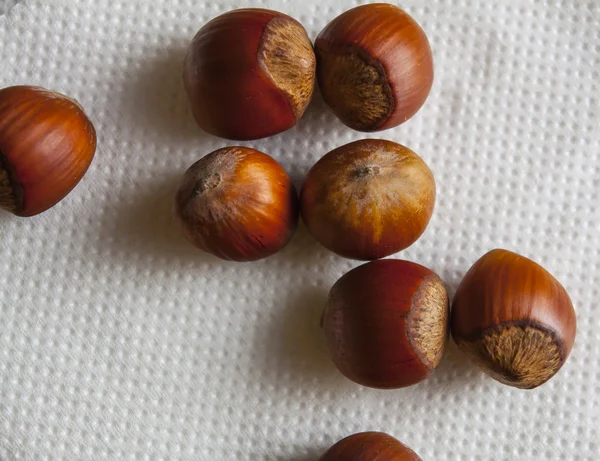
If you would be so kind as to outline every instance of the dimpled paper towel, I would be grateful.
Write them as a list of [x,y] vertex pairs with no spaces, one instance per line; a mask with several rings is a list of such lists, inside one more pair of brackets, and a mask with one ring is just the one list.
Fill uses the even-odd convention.
[[[405,390],[381,391],[360,387],[342,377],[329,359],[319,321],[328,290],[338,277],[359,263],[339,258],[318,245],[302,226],[287,249],[265,261],[243,264],[224,262],[194,249],[181,238],[171,219],[170,203],[179,177],[197,158],[232,143],[201,133],[191,117],[181,82],[182,60],[189,41],[204,22],[230,9],[250,6],[272,8],[291,14],[304,24],[312,39],[337,14],[362,2],[346,0],[260,1],[138,0],[3,1],[0,8],[0,86],[36,84],[68,94],[81,102],[98,130],[98,151],[89,172],[71,195],[52,210],[30,220],[0,214],[0,461],[224,460],[314,461],[336,440],[359,431],[380,430],[399,438],[427,460],[598,460],[600,456],[600,124],[600,4],[595,0],[445,0],[397,2],[423,26],[433,47],[436,75],[431,95],[421,111],[403,126],[374,135],[407,145],[423,157],[436,175],[439,199],[429,229],[415,245],[396,256],[429,266],[443,277],[451,296],[468,267],[489,249],[501,247],[517,251],[543,264],[566,286],[576,307],[579,333],[570,359],[554,380],[532,392],[505,387],[480,372],[451,344],[441,366],[427,381]],[[367,136],[342,126],[318,95],[297,128],[272,138],[245,144],[273,155],[293,176],[298,187],[310,166],[330,149]]]
[[19,0],[0,0],[0,15],[4,14],[10,9],[17,4]]

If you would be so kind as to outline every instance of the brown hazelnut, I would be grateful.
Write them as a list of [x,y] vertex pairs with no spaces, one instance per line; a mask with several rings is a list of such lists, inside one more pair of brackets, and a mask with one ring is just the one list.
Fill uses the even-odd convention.
[[321,457],[320,461],[421,461],[421,458],[413,451],[394,438],[384,433],[376,432],[365,432],[355,434],[345,438],[335,444]]
[[282,249],[292,238],[298,222],[298,201],[296,191],[288,174],[272,157],[253,149],[244,147],[228,147],[209,154],[190,167],[183,177],[175,198],[175,215],[186,238],[197,247],[222,259],[238,261],[250,261],[265,258]]
[[425,230],[433,213],[436,193],[435,181],[429,168],[419,156],[404,146],[385,140],[361,140],[341,147],[327,154],[316,163],[308,173],[301,191],[301,213],[308,230],[322,245],[341,256],[359,260],[371,260],[388,256],[406,248],[415,242]]
[[406,121],[421,108],[429,94],[433,81],[433,61],[429,42],[424,32],[414,19],[401,9],[393,5],[380,3],[360,6],[345,12],[328,24],[318,37],[315,44],[318,63],[318,80],[323,97],[343,123],[356,130],[370,132],[392,128]]
[[415,384],[427,378],[438,365],[443,355],[447,340],[449,310],[447,293],[441,279],[428,268],[408,261],[394,260],[381,260],[368,263],[353,269],[338,280],[331,289],[323,319],[323,323],[329,348],[334,362],[340,371],[351,380],[365,386],[384,389],[400,388]]
[[0,207],[19,216],[28,217],[38,214],[52,207],[66,196],[79,182],[86,172],[94,156],[96,147],[96,134],[92,124],[79,104],[66,96],[37,87],[25,86],[14,86],[0,90]]
[[271,136],[292,128],[302,117],[314,92],[316,60],[312,44],[303,26],[292,18],[279,12],[262,9],[238,9],[219,16],[202,27],[192,41],[185,59],[183,77],[193,114],[200,127],[209,133],[225,138],[237,140],[251,140]]
[[497,249],[487,253],[472,266],[460,284],[453,302],[451,321],[452,335],[458,346],[490,375],[502,383],[524,389],[531,389],[541,385],[555,375],[565,362],[572,348],[576,331],[576,318],[572,303],[565,289],[548,271],[533,261],[510,251]]

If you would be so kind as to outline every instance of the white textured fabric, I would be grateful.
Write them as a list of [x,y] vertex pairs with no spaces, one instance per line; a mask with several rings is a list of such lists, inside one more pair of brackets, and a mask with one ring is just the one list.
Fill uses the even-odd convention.
[[18,3],[19,0],[0,0],[0,15],[4,14],[14,6]]
[[[566,286],[578,311],[578,337],[570,360],[551,382],[532,392],[505,387],[479,372],[452,344],[439,369],[424,383],[401,391],[376,391],[353,384],[338,373],[329,358],[318,322],[327,292],[336,279],[356,264],[325,251],[301,227],[291,244],[279,254],[259,263],[225,263],[193,249],[180,237],[171,220],[170,199],[181,173],[198,158],[229,143],[198,131],[189,112],[180,77],[184,52],[192,36],[208,19],[234,7],[255,6],[279,9],[301,20],[313,39],[329,20],[358,2],[346,0],[215,1],[197,0],[23,0],[0,18],[0,87],[34,83],[78,98],[95,124],[99,137],[98,151],[90,171],[73,193],[57,207],[31,220],[0,214],[0,457],[1,461],[234,460],[314,461],[332,442],[360,430],[381,430],[396,436],[427,460],[598,460],[600,449],[600,113],[600,3],[596,0],[537,1],[444,0],[400,2],[426,29],[435,57],[436,81],[424,109],[402,127],[376,135],[408,145],[426,160],[436,175],[439,193],[434,217],[424,237],[398,256],[429,266],[440,274],[452,295],[463,274],[478,257],[496,246],[512,249],[543,263]],[[299,186],[307,169],[328,150],[365,136],[342,126],[318,96],[297,128],[273,138],[246,144],[275,156],[293,175]]]

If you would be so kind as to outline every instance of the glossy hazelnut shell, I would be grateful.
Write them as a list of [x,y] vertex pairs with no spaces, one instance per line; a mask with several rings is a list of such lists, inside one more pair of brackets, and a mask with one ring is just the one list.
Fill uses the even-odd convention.
[[415,384],[425,379],[438,365],[443,355],[447,339],[449,311],[447,293],[439,277],[427,268],[412,262],[397,260],[381,260],[368,263],[353,269],[338,280],[331,289],[323,319],[323,325],[332,359],[337,367],[347,378],[361,385],[383,389],[401,388]]
[[250,140],[268,137],[292,128],[302,116],[312,97],[316,79],[315,75],[316,61],[312,44],[301,24],[285,14],[265,9],[239,9],[224,14],[214,19],[201,28],[190,45],[184,64],[183,79],[194,117],[201,128],[214,135],[233,140]]
[[321,457],[320,461],[421,461],[421,459],[416,453],[396,439],[384,433],[376,432],[365,432],[352,435],[341,440],[334,445]]
[[389,4],[369,4],[354,8],[337,17],[325,27],[316,40],[315,46],[318,62],[318,81],[323,97],[343,123],[356,130],[370,132],[388,129],[397,126],[410,118],[422,107],[432,87],[434,74],[432,53],[427,37],[422,29],[413,18],[400,8]]
[[214,152],[201,159],[189,168],[183,177],[175,198],[175,215],[186,238],[197,247],[222,259],[237,261],[252,261],[268,257],[285,247],[295,232],[299,215],[297,194],[292,182],[285,170],[271,157],[254,149],[243,147],[228,147]]
[[307,175],[301,191],[301,215],[310,233],[325,247],[343,257],[359,260],[372,260],[389,256],[410,246],[424,233],[433,213],[436,195],[436,186],[432,172],[421,158],[408,148],[390,141],[369,139],[354,142],[336,149],[322,157],[311,169]]
[[96,134],[93,126],[78,103],[66,96],[37,87],[25,86],[14,86],[0,90],[0,207],[19,216],[29,217],[40,213],[52,207],[66,196],[81,180],[91,163],[96,150]]
[[527,389],[532,389],[546,382],[562,367],[571,351],[576,333],[576,317],[572,303],[564,287],[544,268],[530,259],[506,250],[498,249],[486,254],[475,263],[467,273],[460,284],[454,299],[451,320],[452,335],[458,346],[495,379],[512,386]]

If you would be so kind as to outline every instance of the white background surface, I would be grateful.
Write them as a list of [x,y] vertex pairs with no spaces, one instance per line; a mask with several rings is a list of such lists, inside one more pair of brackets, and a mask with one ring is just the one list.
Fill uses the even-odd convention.
[[0,14],[4,14],[20,1],[21,0],[0,0]]
[[[537,390],[526,392],[502,386],[476,370],[452,345],[440,367],[428,381],[407,390],[379,391],[362,388],[344,379],[329,361],[318,319],[332,282],[356,264],[324,251],[301,227],[289,248],[264,262],[244,264],[226,263],[194,250],[178,235],[170,216],[170,199],[179,177],[192,162],[229,142],[200,133],[189,113],[180,78],[183,55],[194,33],[210,18],[234,7],[254,6],[278,9],[299,18],[313,39],[331,18],[359,2],[343,0],[325,1],[84,0],[23,1],[0,19],[0,86],[36,84],[66,93],[82,102],[100,135],[96,159],[84,180],[68,198],[50,212],[28,220],[0,214],[0,457],[1,461],[85,460],[246,460],[313,461],[334,441],[359,430],[381,430],[398,437],[427,460],[598,460],[600,451],[600,247],[598,233],[600,226],[600,3],[594,0],[526,1],[407,0],[399,3],[421,23],[430,38],[436,64],[436,80],[429,101],[410,122],[378,136],[408,145],[426,160],[436,175],[439,195],[434,219],[420,242],[398,256],[429,266],[440,274],[452,295],[465,270],[486,251],[499,246],[520,252],[545,265],[568,288],[578,313],[578,336],[571,358],[554,380]],[[304,173],[323,153],[364,135],[343,127],[317,96],[298,128],[273,138],[249,144],[278,158],[300,185]]]

